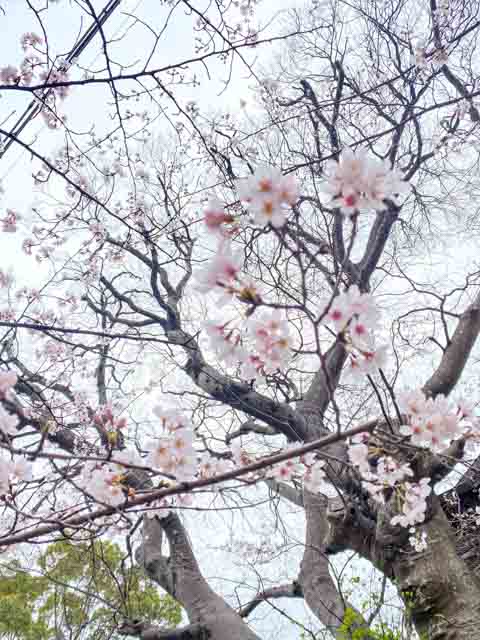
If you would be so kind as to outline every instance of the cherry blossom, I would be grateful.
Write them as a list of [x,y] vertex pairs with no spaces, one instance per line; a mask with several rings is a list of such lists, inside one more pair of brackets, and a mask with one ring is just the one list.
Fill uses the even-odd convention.
[[165,407],[161,405],[157,405],[153,407],[152,411],[155,416],[160,419],[160,422],[163,429],[170,433],[182,428],[189,428],[189,420],[179,412],[178,409]]
[[249,464],[253,461],[251,457],[239,443],[234,442],[230,447],[230,451],[232,455],[232,459],[237,467],[245,466]]
[[8,233],[13,233],[17,231],[18,221],[22,218],[18,213],[11,209],[6,209],[6,216],[0,220],[2,224],[2,231]]
[[242,259],[240,255],[232,252],[229,245],[223,245],[207,266],[196,274],[197,278],[197,290],[204,293],[216,288],[220,288],[227,293],[233,293],[235,290],[235,286],[238,281],[238,275],[241,269]]
[[23,34],[20,41],[22,49],[25,51],[30,48],[40,46],[44,43],[43,39],[37,34],[32,32],[27,33]]
[[392,525],[399,525],[403,527],[410,527],[415,525],[424,521],[427,507],[426,499],[430,494],[432,489],[429,484],[430,478],[423,478],[417,483],[405,483],[405,490],[402,507],[402,513],[395,516],[390,520]]
[[373,331],[376,326],[379,314],[373,298],[370,294],[361,292],[357,286],[353,285],[347,290],[340,293],[327,304],[324,314],[324,322],[333,324],[337,332],[344,335],[346,347],[350,354],[348,365],[348,371],[355,376],[371,375],[384,366],[386,358],[386,347],[376,347]]
[[115,417],[112,405],[108,404],[98,408],[93,417],[93,421],[96,425],[110,430],[114,432],[120,429],[124,429],[127,425],[127,421],[125,417]]
[[280,318],[278,312],[255,314],[255,317],[250,318],[248,325],[248,333],[255,343],[255,349],[258,354],[264,363],[265,370],[272,372],[278,369],[283,369],[288,363],[291,357],[291,342],[288,323],[286,319]]
[[[40,73],[40,78],[41,82],[48,84],[63,83],[69,81],[68,72],[64,69],[51,69],[51,70]],[[65,99],[68,94],[69,90],[69,86],[59,86],[52,88],[53,93],[61,99]]]
[[425,531],[421,532],[416,532],[415,528],[411,527],[409,530],[410,534],[409,538],[409,542],[416,552],[421,552],[425,551],[428,547],[427,537],[427,533]]
[[386,162],[367,157],[364,151],[353,151],[347,147],[340,156],[338,162],[328,161],[326,168],[328,180],[324,187],[324,191],[329,195],[332,206],[337,207],[345,214],[350,215],[357,213],[359,209],[367,208],[382,211],[388,208],[386,200],[397,202],[398,198],[409,190],[409,185],[402,178],[398,172],[391,170]]
[[253,214],[255,223],[261,226],[265,226],[270,223],[274,228],[281,228],[285,224],[288,214],[288,208],[294,204],[298,196],[296,182],[293,176],[284,176],[279,169],[271,167],[258,167],[254,175],[239,181],[238,188],[240,199],[245,202]]
[[356,376],[374,375],[377,371],[385,366],[387,359],[387,346],[382,346],[375,349],[363,350],[359,350],[350,354],[348,365],[348,372],[355,377]]
[[10,492],[12,483],[28,482],[28,481],[32,480],[32,465],[23,457],[16,457],[13,459],[7,459],[0,455],[0,494],[5,494]]
[[207,228],[210,232],[217,233],[223,236],[227,236],[228,233],[224,225],[233,223],[235,220],[234,216],[226,212],[220,201],[216,199],[211,199],[204,211],[204,221]]
[[400,409],[407,414],[407,422],[400,427],[400,434],[410,437],[411,444],[421,447],[425,447],[435,451],[440,451],[448,446],[452,441],[466,434],[475,436],[477,423],[473,413],[473,408],[464,403],[456,407],[440,394],[434,398],[428,398],[420,391],[398,394],[398,402]]
[[176,478],[179,482],[193,479],[198,471],[198,458],[194,445],[194,432],[186,419],[177,412],[164,410],[159,407],[154,410],[155,414],[161,418],[164,435],[151,440],[147,443],[146,447],[148,454],[146,461],[150,466]]
[[224,360],[227,365],[235,365],[249,357],[247,352],[241,345],[241,337],[239,332],[229,328],[229,323],[216,323],[212,321],[208,321],[204,324],[207,335],[209,336],[211,344],[220,359]]
[[265,362],[261,359],[259,355],[253,354],[247,354],[246,359],[242,363],[241,367],[240,374],[243,379],[250,380],[258,380],[264,375],[265,369]]
[[[282,481],[291,481],[293,477],[299,474],[303,469],[298,460],[298,458],[291,458],[281,462],[270,469],[269,474],[270,475],[275,478]],[[283,451],[294,450],[298,447],[293,443],[287,445]]]
[[0,270],[0,288],[7,288],[13,284],[13,279],[14,281],[13,274],[10,272],[6,272],[1,269]]
[[163,437],[150,441],[146,446],[147,450],[149,450],[149,454],[146,460],[147,464],[158,469],[166,469],[170,467],[172,459],[171,440],[169,437]]
[[105,466],[99,467],[95,466],[92,468],[88,465],[86,465],[79,483],[82,488],[98,502],[112,506],[117,506],[122,503],[126,499],[121,475]]
[[412,469],[406,464],[401,464],[390,456],[382,456],[378,461],[376,473],[378,481],[387,487],[392,487],[402,482],[406,478],[414,475]]
[[18,84],[21,78],[21,73],[18,68],[11,65],[8,65],[0,69],[0,82],[10,85]]
[[351,464],[358,468],[361,474],[365,476],[365,475],[370,474],[370,466],[368,460],[369,449],[367,444],[363,442],[352,442],[348,448],[347,452]]
[[15,372],[11,371],[0,372],[0,398],[4,398],[9,397],[9,393],[17,382],[17,376]]
[[17,416],[6,411],[2,404],[0,407],[0,432],[14,437],[17,433],[17,427],[19,423],[19,420]]

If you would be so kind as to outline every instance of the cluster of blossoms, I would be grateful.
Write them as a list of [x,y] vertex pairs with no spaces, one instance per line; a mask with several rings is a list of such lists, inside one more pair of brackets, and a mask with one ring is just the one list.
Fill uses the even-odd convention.
[[411,527],[424,521],[427,508],[427,498],[431,493],[432,489],[429,484],[430,478],[423,478],[417,483],[412,483],[406,482],[403,486],[404,493],[402,503],[402,513],[393,517],[391,521],[391,525],[399,525],[403,527]]
[[[196,274],[197,290],[203,293],[211,291],[223,294],[218,303],[220,305],[234,298],[250,307],[245,325],[240,329],[232,326],[230,321],[224,322],[207,321],[206,330],[213,347],[221,359],[231,366],[241,366],[240,375],[245,379],[256,379],[267,373],[272,373],[285,367],[291,357],[291,343],[287,321],[279,317],[278,312],[264,313],[254,312],[257,306],[262,305],[262,298],[254,283],[241,274],[243,260],[240,253],[233,251],[229,239],[235,228],[226,226],[235,222],[235,218],[223,208],[217,200],[211,200],[205,212],[204,221],[207,229],[219,238],[217,250],[212,260]],[[273,226],[281,227],[279,215],[284,216],[284,208],[287,203],[292,203],[296,196],[293,179],[284,177],[278,170],[258,170],[254,176],[242,181],[242,197],[256,210],[272,207],[270,219],[265,222],[271,222]]]
[[220,358],[230,365],[241,365],[240,374],[242,378],[250,380],[259,378],[266,373],[272,373],[285,367],[291,359],[291,340],[287,320],[278,317],[278,312],[265,313],[257,313],[246,321],[246,329],[244,337],[240,332],[229,327],[229,323],[216,323],[212,321],[208,321],[205,326],[212,345]]
[[146,462],[150,466],[174,478],[179,482],[193,480],[198,473],[202,477],[210,477],[226,471],[228,463],[223,460],[217,460],[205,452],[199,462],[198,455],[194,447],[194,441],[195,435],[192,427],[186,419],[175,411],[167,411],[159,406],[152,411],[161,420],[163,435],[150,441],[146,447],[149,452]]
[[110,442],[115,443],[117,436],[117,432],[122,429],[126,428],[127,424],[127,420],[125,416],[119,417],[115,416],[112,406],[108,404],[98,408],[98,409],[93,416],[93,421],[95,425],[101,429],[102,433],[106,432]]
[[[19,421],[18,417],[16,415],[9,413],[0,403],[0,433],[11,436],[16,435]],[[11,371],[4,372],[0,372],[0,400],[5,399],[10,399],[12,394],[12,390],[17,381],[17,375]]]
[[[369,446],[369,434],[360,434],[350,441],[348,453],[351,464],[357,468],[363,480],[363,484],[374,500],[384,503],[387,488],[393,489],[396,497],[401,503],[400,512],[392,518],[391,524],[406,527],[412,527],[424,521],[427,507],[427,498],[431,493],[430,478],[423,478],[416,482],[406,481],[414,475],[408,464],[401,464],[389,456],[378,457],[379,450]],[[410,443],[437,453],[446,449],[455,439],[478,437],[478,419],[474,413],[473,405],[462,400],[455,405],[440,395],[434,398],[427,398],[421,390],[398,394],[397,398],[399,410],[406,416],[406,424],[401,425],[399,430],[402,435],[409,437]],[[411,542],[415,549],[422,550],[425,544],[424,538],[417,539],[414,535]],[[372,458],[377,463],[373,471],[371,462]]]
[[37,34],[33,32],[27,32],[21,36],[21,40],[20,41],[22,49],[26,52],[31,48],[35,48],[43,46],[44,42],[42,38]]
[[[316,459],[316,454],[312,452],[298,456],[290,458],[274,465],[268,469],[266,473],[267,477],[286,482],[296,479],[302,479],[304,488],[313,493],[319,492],[327,486],[327,478],[324,468],[326,464],[324,460]],[[251,464],[254,460],[239,444],[230,446],[234,462],[237,467],[242,467]],[[284,448],[283,452],[294,451],[300,445],[297,443],[291,443]]]
[[409,530],[410,535],[409,538],[409,542],[416,552],[421,552],[425,551],[428,547],[427,538],[427,534],[425,531],[421,532],[416,532],[415,528],[412,526]]
[[83,488],[93,499],[103,504],[111,506],[117,506],[126,500],[125,486],[122,482],[123,476],[121,472],[107,465],[103,465],[96,463],[86,463],[78,482],[79,487]]
[[21,217],[17,212],[11,209],[7,209],[5,217],[0,219],[2,227],[2,231],[5,233],[15,233],[18,227],[18,223]]
[[253,175],[238,182],[238,190],[240,199],[246,203],[253,216],[255,224],[262,226],[270,224],[276,228],[281,228],[287,221],[288,211],[298,198],[298,194],[296,182],[293,176],[284,176],[279,169],[269,167],[259,167]]
[[[60,61],[55,69],[46,70],[48,63],[45,56],[45,52],[40,49],[44,43],[43,39],[35,33],[30,32],[22,35],[20,43],[23,50],[26,54],[19,67],[8,65],[0,69],[0,84],[29,86],[38,74],[37,82],[47,84],[59,84],[68,82],[68,63]],[[48,127],[54,129],[58,128],[66,119],[65,115],[59,115],[56,111],[56,98],[63,100],[67,95],[69,86],[56,86],[38,93],[37,98],[41,109],[41,113]]]
[[327,181],[324,186],[324,190],[329,197],[331,205],[340,209],[342,213],[350,216],[358,213],[359,209],[374,209],[379,212],[388,209],[388,200],[397,202],[400,196],[408,192],[410,188],[409,184],[403,180],[401,175],[396,171],[390,169],[387,162],[367,157],[363,151],[355,152],[348,148],[340,155],[338,162],[329,160],[326,167]]
[[391,524],[408,528],[424,521],[427,507],[426,499],[431,492],[430,478],[423,478],[417,483],[407,482],[407,478],[414,476],[413,472],[408,464],[401,464],[390,456],[381,456],[376,461],[376,469],[372,471],[369,457],[371,453],[369,445],[369,434],[363,432],[352,438],[348,450],[349,460],[358,470],[363,479],[362,483],[373,499],[382,504],[385,502],[385,496],[393,490],[395,496],[401,501],[401,513],[391,518]]
[[[253,217],[254,223],[263,227],[269,224],[276,228],[282,228],[286,222],[289,208],[291,208],[298,198],[296,179],[292,176],[284,176],[279,169],[271,167],[259,167],[253,175],[239,180],[237,189],[241,200],[246,204]],[[204,222],[210,232],[226,237],[230,237],[237,227],[233,224],[237,221],[234,215],[227,211],[222,203],[217,199],[211,199],[204,211]]]
[[32,32],[22,34],[20,41],[21,48],[26,54],[19,67],[8,65],[0,69],[0,83],[10,85],[30,85],[34,78],[36,69],[43,66],[42,60],[35,54],[40,51],[44,43],[43,38]]
[[462,437],[472,437],[478,435],[478,420],[474,414],[472,404],[462,401],[455,406],[441,394],[433,398],[427,398],[421,390],[398,394],[398,404],[400,409],[407,417],[407,423],[400,427],[400,434],[410,437],[410,442],[414,445],[427,448],[435,452],[439,452],[449,446],[452,441]]
[[0,494],[5,494],[10,492],[11,484],[15,482],[27,482],[33,479],[31,465],[25,458],[21,457],[12,460],[1,457],[0,460]]
[[339,294],[328,304],[326,308],[324,321],[333,325],[337,333],[343,335],[349,354],[349,371],[354,375],[371,375],[384,365],[386,357],[386,348],[382,346],[376,348],[373,331],[378,321],[378,311],[373,298],[370,294],[360,292],[357,286],[353,285],[346,291]]

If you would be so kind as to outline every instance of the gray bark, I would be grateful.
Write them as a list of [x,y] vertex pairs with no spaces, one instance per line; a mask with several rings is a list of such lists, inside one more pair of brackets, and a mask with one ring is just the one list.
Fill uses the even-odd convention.
[[432,517],[420,528],[427,533],[428,546],[426,550],[420,553],[405,552],[398,554],[393,564],[393,572],[415,627],[421,638],[428,640],[471,640],[477,636],[480,623],[480,583],[467,566],[457,555],[451,528],[438,502],[434,502]]
[[[142,565],[150,577],[154,580],[184,607],[191,623],[199,628],[208,630],[210,640],[223,640],[227,637],[231,640],[259,640],[238,614],[217,594],[211,588],[201,573],[186,533],[178,515],[172,513],[163,518],[144,518],[143,527],[143,542],[136,554],[137,562]],[[163,533],[166,537],[169,545],[169,557],[162,556]]]

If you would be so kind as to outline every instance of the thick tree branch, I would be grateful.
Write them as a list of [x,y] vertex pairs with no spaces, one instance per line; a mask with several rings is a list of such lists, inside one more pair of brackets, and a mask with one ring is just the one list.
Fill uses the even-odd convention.
[[474,345],[480,332],[480,291],[473,302],[460,317],[458,324],[452,337],[444,352],[438,367],[428,381],[424,385],[423,390],[426,395],[433,397],[440,394],[447,395],[452,391],[460,379]]
[[139,637],[142,640],[208,640],[211,636],[207,628],[199,624],[195,624],[179,629],[165,629],[134,620],[133,622],[126,621],[117,629],[118,635]]
[[[144,518],[143,542],[136,554],[137,562],[144,567],[150,577],[162,586],[183,605],[193,626],[198,625],[209,633],[212,640],[223,640],[227,629],[230,640],[258,640],[257,636],[253,633],[234,610],[219,596],[211,588],[201,573],[185,529],[177,514],[171,512],[167,517],[152,519]],[[169,542],[169,555],[168,560],[162,555],[163,532]]]
[[302,590],[300,584],[296,582],[291,583],[270,588],[258,593],[256,597],[240,609],[238,613],[242,618],[247,617],[263,602],[270,599],[289,598],[302,598],[303,596]]

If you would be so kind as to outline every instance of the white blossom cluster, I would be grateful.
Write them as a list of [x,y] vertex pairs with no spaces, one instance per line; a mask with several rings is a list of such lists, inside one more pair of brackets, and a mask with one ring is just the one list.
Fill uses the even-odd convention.
[[217,354],[226,364],[235,365],[240,364],[240,376],[246,380],[257,379],[266,373],[272,373],[278,370],[283,370],[289,363],[291,356],[291,341],[288,323],[275,312],[259,312],[247,319],[241,331],[230,328],[230,323],[216,323],[209,320],[205,325],[206,331],[210,338],[211,345],[215,350]]
[[375,344],[375,338],[374,331],[378,321],[379,313],[372,295],[366,293],[362,293],[357,286],[353,285],[346,291],[339,294],[326,306],[324,322],[333,324],[337,334],[343,334],[346,341],[346,346],[349,352],[348,369],[354,375],[371,375],[384,365],[386,358],[386,347],[382,346],[378,347]]
[[259,167],[253,175],[238,182],[238,190],[240,199],[246,203],[253,216],[255,224],[262,226],[270,224],[277,229],[283,227],[287,219],[288,211],[298,198],[297,185],[294,177],[290,175],[284,176],[279,169],[271,167]]
[[412,391],[397,395],[399,408],[407,417],[407,422],[400,427],[400,434],[410,437],[410,442],[417,446],[427,448],[435,452],[443,451],[452,441],[464,436],[473,436],[478,434],[478,420],[474,414],[473,405],[465,401],[460,401],[456,406],[443,396],[439,395],[434,398],[427,398],[421,390]]
[[384,503],[386,490],[393,490],[401,505],[400,513],[392,517],[391,524],[408,528],[424,521],[427,507],[426,499],[431,492],[430,478],[423,478],[417,483],[407,481],[408,477],[413,477],[413,471],[407,463],[402,464],[390,456],[382,456],[377,460],[376,469],[372,471],[369,459],[370,453],[369,441],[370,435],[363,432],[351,440],[348,449],[348,454],[351,464],[357,468],[362,478],[362,483],[374,500],[382,504]]
[[[0,405],[0,433],[10,436],[15,436],[17,432],[17,428],[19,421],[17,416],[7,411],[1,403]],[[0,372],[0,399],[10,399],[12,396],[12,390],[17,381],[17,377],[15,373],[11,371],[7,371],[3,372]]]
[[322,188],[329,198],[330,204],[334,207],[339,208],[342,213],[350,216],[356,214],[362,209],[373,209],[377,211],[385,211],[388,207],[388,201],[398,202],[399,198],[410,190],[410,186],[397,171],[391,169],[387,162],[369,157],[362,151],[354,151],[348,148],[341,153],[338,161],[328,161],[326,167],[327,180]]

